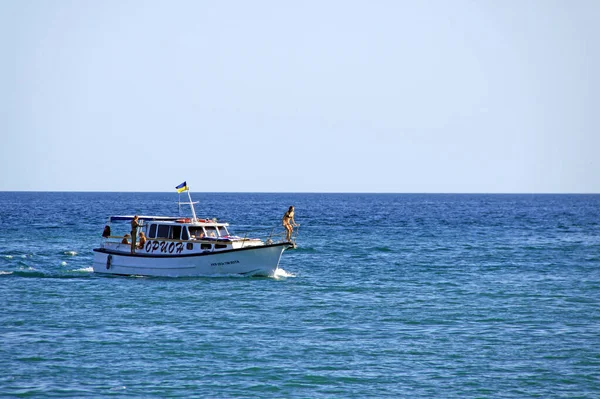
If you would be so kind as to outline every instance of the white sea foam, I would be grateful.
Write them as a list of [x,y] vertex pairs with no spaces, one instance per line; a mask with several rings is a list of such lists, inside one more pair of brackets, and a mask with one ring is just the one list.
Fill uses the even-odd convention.
[[72,256],[76,256],[78,253],[75,251],[65,251],[64,254],[67,255]]
[[61,264],[61,266],[66,266],[67,264],[67,262],[66,261],[62,261]]
[[8,259],[13,259],[13,256],[11,255],[3,255],[3,258]]
[[9,275],[14,273],[10,271],[0,271],[0,275]]
[[278,268],[275,272],[273,276],[275,278],[283,278],[296,277],[296,275],[295,274],[286,272],[284,269]]
[[93,272],[93,267],[89,266],[91,267],[86,267],[78,269],[72,270],[74,272]]

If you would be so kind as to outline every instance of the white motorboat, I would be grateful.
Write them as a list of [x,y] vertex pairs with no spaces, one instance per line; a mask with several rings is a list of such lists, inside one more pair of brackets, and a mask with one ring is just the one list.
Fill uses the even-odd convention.
[[134,215],[118,216],[110,216],[99,248],[94,249],[93,271],[97,273],[123,275],[182,277],[222,275],[275,276],[282,253],[289,248],[295,248],[296,229],[292,240],[286,241],[283,234],[279,236],[273,235],[273,230],[263,238],[233,235],[228,231],[229,224],[212,219],[198,219],[187,186],[183,183],[188,194],[189,202],[179,202],[180,206],[185,203],[190,205],[192,217],[150,216],[138,216],[138,232],[143,232],[146,238],[145,244],[140,245],[140,239],[136,239],[136,245],[133,249],[127,234],[111,235],[111,227],[120,221],[128,233]]

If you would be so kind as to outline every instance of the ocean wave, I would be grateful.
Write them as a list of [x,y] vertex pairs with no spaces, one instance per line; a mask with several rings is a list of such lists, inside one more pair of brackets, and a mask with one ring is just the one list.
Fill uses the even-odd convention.
[[63,253],[64,255],[75,256],[79,254],[75,251],[64,251]]
[[44,277],[48,277],[48,275],[44,273],[31,268],[30,270],[21,270],[15,271],[11,274],[14,276],[23,277],[33,277],[37,278]]
[[386,246],[382,246],[380,247],[375,247],[374,249],[375,251],[384,252],[390,252],[394,251],[390,248]]
[[11,254],[6,254],[0,255],[0,258],[7,260],[20,259],[25,259],[33,257],[33,255],[28,253],[18,254],[20,253],[15,253]]
[[316,253],[317,251],[315,248],[311,247],[301,247],[299,246],[294,249],[294,252],[301,253]]
[[62,272],[64,273],[47,272],[36,270],[29,271],[21,270],[16,271],[1,273],[0,271],[0,276],[9,277],[36,278],[41,278],[62,279],[66,279],[89,278],[90,273],[70,273]]

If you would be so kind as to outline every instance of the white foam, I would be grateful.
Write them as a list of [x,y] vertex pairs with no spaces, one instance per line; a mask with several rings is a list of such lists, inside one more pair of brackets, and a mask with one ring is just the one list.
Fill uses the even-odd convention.
[[7,271],[0,271],[0,275],[8,275],[13,274],[13,272]]
[[66,266],[67,264],[66,260],[65,262],[64,260],[62,263],[61,261],[61,266]]
[[86,267],[78,269],[73,270],[73,272],[93,272],[93,267],[89,266],[91,267]]
[[4,255],[3,257],[6,259],[13,259],[13,256],[11,255]]
[[64,254],[67,255],[72,256],[76,256],[78,253],[75,251],[65,251]]
[[296,275],[295,274],[286,272],[284,269],[278,268],[275,272],[273,276],[275,278],[283,278],[296,277]]

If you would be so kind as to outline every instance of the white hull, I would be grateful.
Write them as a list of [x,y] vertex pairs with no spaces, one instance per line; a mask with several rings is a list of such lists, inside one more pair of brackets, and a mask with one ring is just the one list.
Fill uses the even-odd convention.
[[281,256],[284,250],[289,247],[289,243],[276,244],[206,253],[181,255],[156,255],[144,253],[131,254],[127,252],[100,248],[94,250],[94,256],[93,271],[98,273],[121,275],[132,275],[174,277],[185,277],[236,274],[258,276],[273,276],[277,270]]

